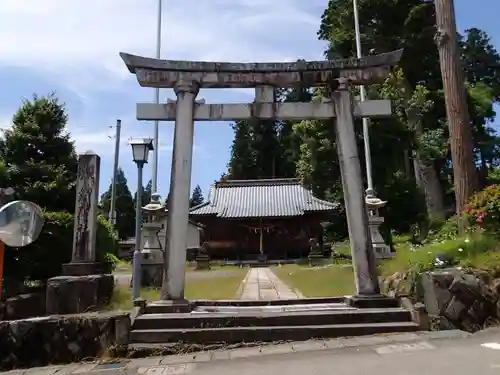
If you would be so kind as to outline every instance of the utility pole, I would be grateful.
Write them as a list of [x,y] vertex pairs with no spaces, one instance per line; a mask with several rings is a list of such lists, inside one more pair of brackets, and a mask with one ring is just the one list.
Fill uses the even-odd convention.
[[[450,140],[456,202],[456,211],[459,215],[470,197],[478,189],[478,180],[473,147],[470,116],[468,110],[464,74],[461,66],[453,0],[435,0],[436,20],[436,31],[435,40],[439,53],[441,72],[442,76]],[[462,227],[461,222],[458,227]]]
[[110,223],[114,226],[116,225],[116,181],[118,168],[119,156],[120,139],[121,127],[121,121],[119,118],[116,122],[115,148],[114,155],[113,175],[111,189],[111,199],[110,206],[109,219]]

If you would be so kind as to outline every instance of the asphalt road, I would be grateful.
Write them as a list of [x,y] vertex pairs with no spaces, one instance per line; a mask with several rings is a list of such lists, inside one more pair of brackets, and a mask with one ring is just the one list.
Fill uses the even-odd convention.
[[481,375],[500,374],[500,328],[473,335],[468,335],[461,331],[427,332],[370,336],[301,342],[226,350],[212,351],[162,357],[151,357],[111,362],[76,363],[67,365],[14,370],[1,375],[189,375],[272,375],[276,374],[305,375],[361,375],[365,374],[376,375]]
[[[484,333],[464,339],[460,338],[414,342],[405,344],[381,345],[377,346],[344,348],[277,355],[258,358],[235,359],[230,361],[217,361],[200,364],[187,369],[186,374],[222,375],[229,374],[247,375],[274,374],[307,375],[312,374],[323,375],[385,375],[389,374],[400,375],[467,375],[476,374],[481,375],[500,374],[500,331]],[[498,343],[495,350],[481,345],[487,343]]]

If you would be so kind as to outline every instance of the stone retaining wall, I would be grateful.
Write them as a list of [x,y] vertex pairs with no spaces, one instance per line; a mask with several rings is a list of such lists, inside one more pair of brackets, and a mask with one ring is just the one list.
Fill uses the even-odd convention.
[[91,313],[87,314],[62,316],[52,316],[11,321],[0,321],[0,370],[9,370],[13,368],[38,366],[79,361],[85,358],[94,358],[99,357],[111,346],[128,344],[128,340],[130,329],[130,318],[128,313]]
[[[417,308],[424,312],[428,319],[429,330],[458,329],[474,332],[493,325],[498,325],[500,321],[500,278],[493,278],[489,273],[482,271],[465,271],[459,268],[437,270],[423,273],[417,276],[411,289],[411,298]],[[409,275],[397,273],[383,281],[383,288],[386,293],[396,295],[404,290],[403,285],[409,286]]]

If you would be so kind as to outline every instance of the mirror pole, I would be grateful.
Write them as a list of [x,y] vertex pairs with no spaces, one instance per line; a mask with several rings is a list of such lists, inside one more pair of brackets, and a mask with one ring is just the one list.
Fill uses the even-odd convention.
[[3,287],[3,276],[4,260],[5,248],[5,244],[0,239],[0,302],[1,302]]

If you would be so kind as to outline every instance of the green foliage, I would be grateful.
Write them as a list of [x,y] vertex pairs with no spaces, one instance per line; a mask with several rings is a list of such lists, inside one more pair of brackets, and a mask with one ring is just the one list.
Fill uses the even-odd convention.
[[[124,239],[135,236],[135,204],[128,186],[124,171],[120,167],[117,172],[116,183],[116,228],[118,232],[119,238]],[[111,183],[109,188],[101,197],[101,205],[103,214],[107,216],[110,210],[111,198]],[[146,204],[146,201],[141,203]]]
[[[45,222],[43,229],[37,241],[25,247],[17,249],[13,248],[6,248],[5,259],[4,276],[7,288],[12,285],[28,281],[44,281],[52,277],[61,275],[62,269],[62,264],[70,262],[72,253],[74,218],[72,214],[64,212],[44,212]],[[103,217],[99,215],[98,222],[96,244],[96,261],[105,263],[110,260],[108,254],[117,254],[118,244],[118,238],[112,227]],[[110,272],[113,264],[106,263],[106,271]]]
[[193,190],[190,200],[190,207],[193,207],[202,204],[204,201],[203,193],[201,187],[198,185],[196,185],[196,186]]
[[493,168],[489,170],[487,178],[487,182],[491,185],[492,184],[500,184],[500,168]]
[[491,185],[473,196],[465,207],[464,210],[464,214],[472,225],[476,225],[490,233],[500,234],[500,185]]
[[455,240],[458,235],[458,221],[457,216],[453,216],[443,222],[442,220],[431,220],[429,234],[425,242],[431,243],[442,242],[448,240]]
[[415,184],[413,180],[407,178],[400,172],[396,172],[387,180],[386,184],[380,191],[380,195],[389,199],[384,213],[385,221],[385,225],[396,232],[401,234],[410,232],[414,225],[421,225],[426,219],[425,199],[422,193]]
[[271,178],[277,175],[277,169],[280,158],[280,146],[278,140],[277,121],[237,121],[232,125],[235,136],[231,149],[231,156],[228,165],[228,178],[233,180],[246,179]]
[[382,275],[389,276],[397,272],[410,274],[410,278],[416,279],[417,275],[423,272],[432,270],[438,267],[436,263],[436,257],[447,258],[452,265],[482,269],[486,261],[486,258],[497,259],[499,254],[498,240],[494,237],[478,233],[474,233],[469,238],[459,238],[430,244],[416,248],[409,246],[399,246],[393,258],[382,263],[381,267]]
[[2,159],[6,169],[6,177],[8,185],[16,191],[18,198],[32,201],[51,211],[59,211],[74,212],[75,204],[75,186],[77,161],[73,143],[66,131],[67,116],[65,108],[54,95],[39,97],[35,95],[32,100],[26,100],[13,117],[13,123],[12,128],[5,131],[1,146]]

